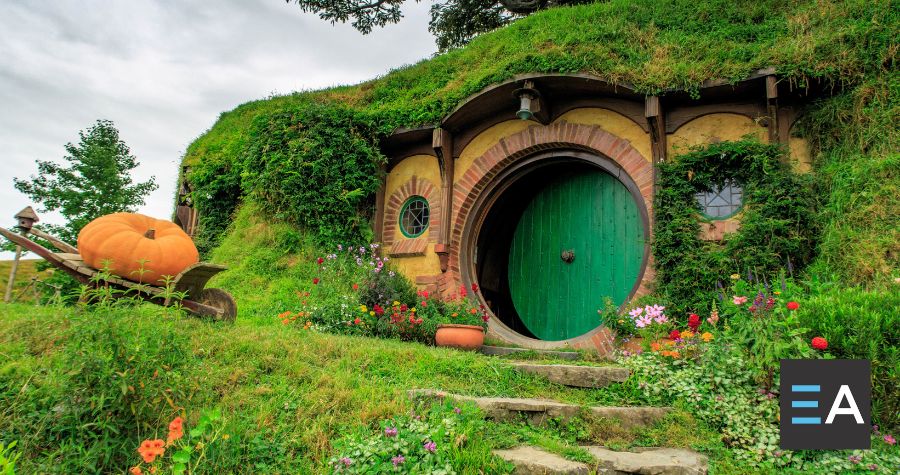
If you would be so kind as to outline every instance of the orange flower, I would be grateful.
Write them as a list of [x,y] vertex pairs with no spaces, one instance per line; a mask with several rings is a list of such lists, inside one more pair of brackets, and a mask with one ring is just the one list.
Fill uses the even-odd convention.
[[133,475],[142,475],[143,473],[140,467],[138,466],[134,466],[128,471]]
[[176,417],[170,422],[169,427],[169,433],[167,439],[166,445],[169,446],[177,440],[183,437],[183,421],[181,417]]
[[285,311],[278,315],[279,320],[280,319],[284,319],[291,315],[292,312],[288,311]]
[[659,351],[661,346],[660,345],[658,342],[655,342],[651,343],[651,350],[654,351]]
[[282,320],[282,322],[285,326],[286,325],[290,323],[290,320],[286,318]]
[[149,440],[149,439],[143,441],[137,450],[146,463],[152,463],[157,456],[162,456],[165,451],[165,443],[161,439]]

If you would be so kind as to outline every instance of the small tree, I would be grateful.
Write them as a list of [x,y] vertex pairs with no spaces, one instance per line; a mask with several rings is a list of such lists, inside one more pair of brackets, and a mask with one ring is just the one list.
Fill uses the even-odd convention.
[[41,211],[59,211],[67,221],[63,226],[44,226],[64,240],[74,244],[79,231],[93,219],[111,213],[134,210],[145,202],[145,195],[157,189],[154,176],[145,182],[134,184],[129,174],[138,164],[137,160],[130,152],[130,148],[119,138],[119,132],[110,120],[98,120],[91,128],[80,132],[78,144],[68,143],[65,147],[67,154],[64,158],[69,166],[49,161],[37,161],[39,173],[27,180],[14,178],[15,187],[41,206]]

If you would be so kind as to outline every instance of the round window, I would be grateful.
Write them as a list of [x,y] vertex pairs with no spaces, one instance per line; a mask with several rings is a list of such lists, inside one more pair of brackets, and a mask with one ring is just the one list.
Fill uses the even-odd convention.
[[400,214],[400,228],[403,234],[407,237],[413,238],[422,235],[427,228],[429,223],[430,211],[428,203],[426,199],[420,196],[412,196],[404,204]]
[[740,185],[732,180],[726,180],[721,187],[714,186],[707,192],[700,192],[696,194],[696,198],[701,208],[703,215],[709,219],[718,220],[726,219],[732,216],[738,212],[742,205],[743,195],[743,191]]

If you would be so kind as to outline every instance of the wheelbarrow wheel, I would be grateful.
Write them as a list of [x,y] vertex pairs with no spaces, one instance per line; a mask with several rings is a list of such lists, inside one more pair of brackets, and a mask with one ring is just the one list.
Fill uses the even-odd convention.
[[216,317],[216,321],[222,321],[233,322],[237,314],[237,307],[233,297],[227,292],[221,289],[215,288],[206,288],[201,292],[200,299],[200,303],[222,310],[223,312],[220,316]]

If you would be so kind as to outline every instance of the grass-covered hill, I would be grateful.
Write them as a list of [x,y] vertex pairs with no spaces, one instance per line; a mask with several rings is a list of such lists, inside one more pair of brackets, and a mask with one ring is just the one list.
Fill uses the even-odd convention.
[[802,131],[813,147],[822,226],[816,272],[852,284],[884,281],[897,272],[900,255],[900,196],[898,172],[900,168],[900,78],[896,66],[900,28],[900,10],[889,0],[805,1],[768,1],[614,0],[609,2],[546,10],[474,40],[469,46],[396,70],[363,84],[291,94],[247,103],[221,115],[215,124],[187,148],[183,163],[192,166],[189,179],[196,188],[194,199],[201,216],[200,247],[209,253],[223,238],[240,202],[254,201],[265,216],[299,226],[322,243],[370,238],[368,221],[383,159],[377,140],[397,128],[435,123],[463,99],[485,87],[523,72],[587,72],[614,83],[627,84],[644,93],[661,93],[673,89],[697,90],[702,81],[723,78],[737,81],[759,68],[774,67],[780,79],[801,88],[811,80],[826,81],[834,95],[815,103],[804,117]]

